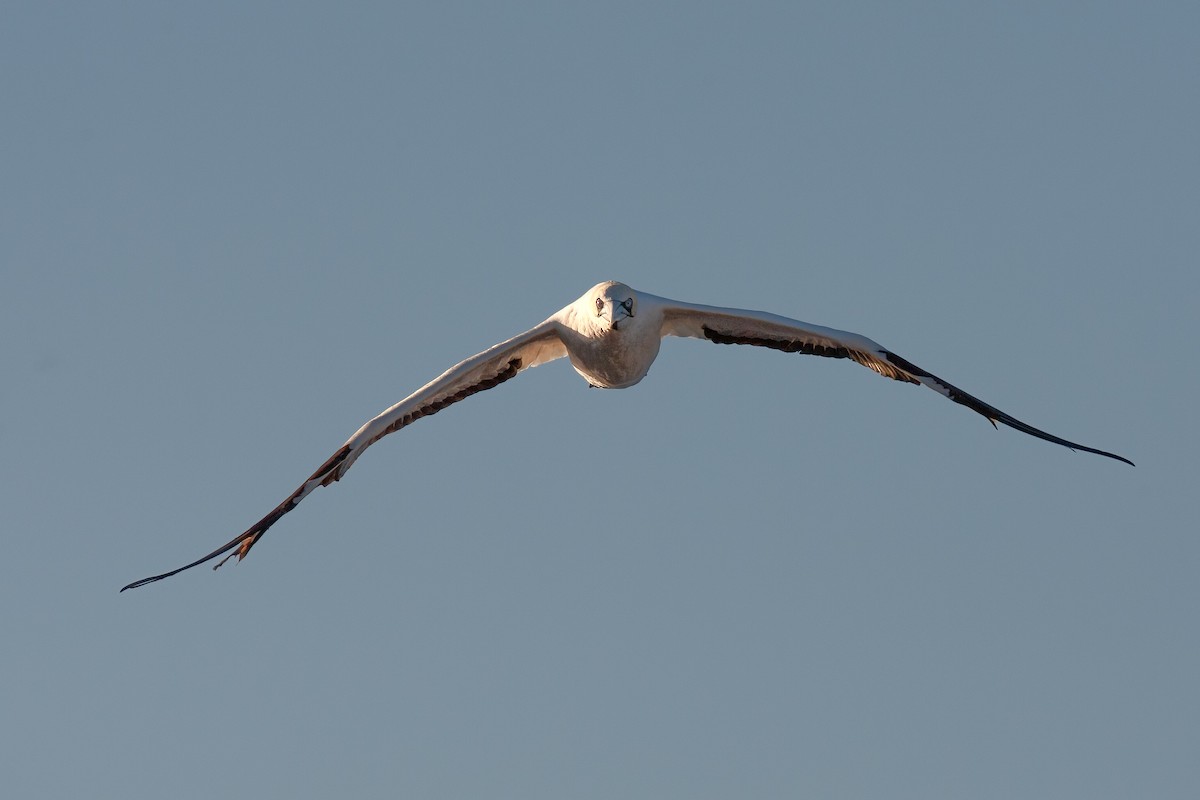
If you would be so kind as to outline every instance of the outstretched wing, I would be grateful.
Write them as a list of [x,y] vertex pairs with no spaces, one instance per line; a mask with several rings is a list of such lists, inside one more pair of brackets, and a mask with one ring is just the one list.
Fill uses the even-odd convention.
[[216,550],[180,568],[133,582],[120,590],[135,588],[166,578],[224,555],[214,569],[235,555],[241,560],[272,525],[293,509],[318,486],[326,486],[340,479],[364,450],[383,437],[465,398],[509,380],[524,370],[564,356],[567,350],[559,334],[558,325],[552,318],[530,330],[459,363],[420,389],[366,423],[283,502],[247,530]]
[[662,314],[662,334],[705,339],[720,344],[754,345],[789,352],[835,358],[848,358],[884,376],[895,380],[924,385],[987,418],[995,426],[1000,423],[1041,439],[1073,449],[1094,453],[1133,465],[1132,461],[1115,454],[1066,440],[1024,423],[928,372],[862,335],[811,324],[763,312],[682,303],[657,297],[640,295],[643,308],[649,300],[659,306]]

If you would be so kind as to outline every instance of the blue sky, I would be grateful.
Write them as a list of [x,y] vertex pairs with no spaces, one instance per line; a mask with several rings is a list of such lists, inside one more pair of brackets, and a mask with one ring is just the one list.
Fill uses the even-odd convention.
[[[0,525],[8,542],[0,600],[4,645],[0,740],[7,789],[19,797],[889,797],[1191,797],[1197,784],[1200,558],[1194,519],[1200,224],[1199,13],[1194,3],[904,4],[278,4],[12,3],[0,32],[0,368]],[[887,381],[849,363],[669,340],[648,379],[628,392],[590,391],[564,362],[542,367],[388,438],[271,531],[246,562],[118,594],[119,586],[205,554],[274,507],[364,421],[464,357],[530,327],[605,278],[686,301],[756,308],[862,333],[1017,417],[1062,436],[1129,456],[1136,469],[1002,430],[927,391]]]

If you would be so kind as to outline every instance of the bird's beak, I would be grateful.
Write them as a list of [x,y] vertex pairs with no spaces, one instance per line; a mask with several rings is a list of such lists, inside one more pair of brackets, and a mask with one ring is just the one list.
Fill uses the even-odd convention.
[[609,330],[619,331],[621,323],[626,319],[634,316],[623,304],[609,299],[602,307],[597,309],[596,316],[602,320],[607,317]]

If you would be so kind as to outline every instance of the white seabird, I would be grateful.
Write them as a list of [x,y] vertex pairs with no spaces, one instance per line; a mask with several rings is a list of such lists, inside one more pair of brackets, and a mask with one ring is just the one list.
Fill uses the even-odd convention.
[[1033,427],[972,396],[859,334],[819,326],[764,312],[683,303],[636,291],[624,284],[612,281],[601,283],[539,325],[463,361],[365,424],[280,505],[236,538],[209,554],[178,569],[130,583],[120,591],[155,582],[224,555],[214,570],[231,557],[244,558],[265,532],[316,488],[340,480],[363,451],[383,437],[478,392],[494,387],[525,370],[567,356],[575,370],[593,387],[618,389],[633,386],[645,377],[665,336],[693,337],[721,344],[755,345],[793,353],[839,358],[848,358],[890,379],[926,386],[986,417],[995,427],[998,422],[1056,444],[1101,455],[1132,465],[1131,461],[1119,455],[1068,441]]

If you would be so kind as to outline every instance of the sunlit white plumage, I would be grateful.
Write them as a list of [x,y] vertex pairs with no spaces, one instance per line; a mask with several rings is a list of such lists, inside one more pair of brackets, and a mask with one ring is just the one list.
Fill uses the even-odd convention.
[[224,555],[218,566],[234,555],[242,559],[265,532],[316,488],[340,480],[364,450],[383,437],[471,395],[504,382],[524,370],[567,356],[575,370],[596,388],[626,388],[641,381],[657,356],[663,336],[693,337],[723,344],[755,345],[790,352],[852,360],[888,378],[926,386],[988,418],[1037,437],[1072,449],[1088,451],[1133,465],[1122,456],[1071,442],[1027,425],[912,364],[867,337],[762,312],[683,303],[639,292],[617,281],[598,284],[574,302],[531,329],[463,361],[365,424],[291,495],[259,522],[220,548],[183,567],[131,583],[121,590],[151,583]]

